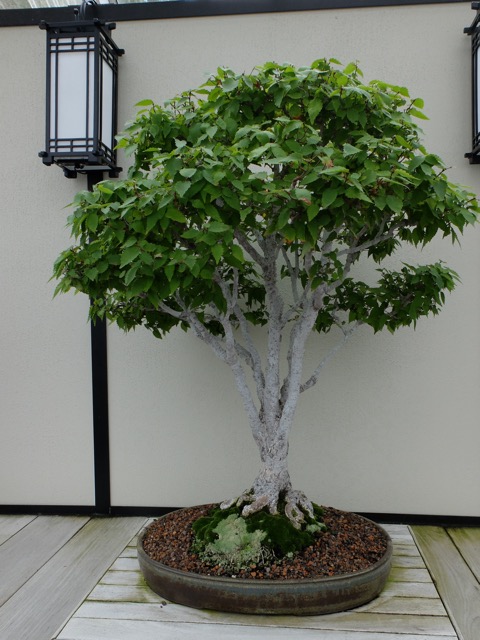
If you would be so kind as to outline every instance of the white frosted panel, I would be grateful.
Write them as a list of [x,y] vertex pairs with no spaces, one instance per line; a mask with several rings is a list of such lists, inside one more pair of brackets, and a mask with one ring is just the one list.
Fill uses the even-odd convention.
[[475,134],[478,134],[480,130],[480,124],[479,120],[480,112],[480,78],[479,53],[478,48],[475,54],[476,79],[476,104],[475,127]]
[[102,62],[103,81],[102,96],[102,130],[101,141],[109,148],[111,148],[113,135],[112,109],[113,99],[113,86],[114,78],[112,69],[104,59]]
[[[63,51],[58,55],[52,54],[51,77],[51,118],[50,125],[52,137],[58,139],[84,139],[93,136],[93,111],[94,79],[94,54],[83,51]],[[85,145],[75,147],[79,151],[86,150]],[[87,94],[87,55],[88,57],[88,97]],[[57,89],[57,100],[55,103],[55,93]],[[88,109],[88,122],[87,119],[87,107]]]

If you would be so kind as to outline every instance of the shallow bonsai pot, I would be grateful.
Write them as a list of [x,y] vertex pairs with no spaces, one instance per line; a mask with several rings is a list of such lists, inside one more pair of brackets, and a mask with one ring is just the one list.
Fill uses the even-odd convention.
[[150,558],[143,549],[143,541],[146,529],[139,534],[137,545],[137,554],[142,573],[149,587],[168,601],[199,609],[208,609],[220,611],[252,614],[303,615],[316,615],[333,613],[350,609],[363,605],[377,597],[384,587],[391,567],[392,553],[392,543],[387,533],[378,525],[374,523],[383,533],[387,541],[387,549],[383,557],[369,568],[353,573],[310,579],[282,580],[261,580],[208,576],[173,569]]

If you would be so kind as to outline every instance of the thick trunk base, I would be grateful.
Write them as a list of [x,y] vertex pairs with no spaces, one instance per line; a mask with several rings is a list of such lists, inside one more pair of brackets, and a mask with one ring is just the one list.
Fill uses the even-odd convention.
[[251,489],[232,499],[225,501],[220,505],[222,509],[227,509],[234,505],[238,507],[243,506],[242,512],[242,516],[246,517],[261,510],[266,508],[272,514],[277,514],[282,511],[296,529],[300,529],[305,522],[305,516],[315,520],[315,516],[312,503],[303,492],[296,490],[292,490],[291,485],[286,489],[284,488],[280,489],[272,485],[268,486],[262,484],[260,489],[256,484]]

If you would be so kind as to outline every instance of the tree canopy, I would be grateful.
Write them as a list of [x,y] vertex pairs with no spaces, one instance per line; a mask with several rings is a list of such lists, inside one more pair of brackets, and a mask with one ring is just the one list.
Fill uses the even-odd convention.
[[[437,236],[457,238],[467,224],[475,222],[479,209],[473,194],[449,181],[441,159],[424,148],[417,120],[424,118],[422,99],[410,97],[406,88],[379,81],[365,82],[356,63],[342,68],[337,61],[321,59],[306,68],[268,62],[246,75],[222,68],[198,89],[184,92],[161,106],[145,99],[137,116],[120,138],[119,146],[134,157],[127,179],[100,182],[92,191],[78,194],[69,221],[76,244],[62,253],[56,263],[57,291],[78,290],[92,297],[91,315],[108,318],[127,330],[143,324],[159,338],[177,325],[191,329],[233,370],[263,462],[287,455],[288,435],[299,394],[314,385],[327,358],[321,359],[316,370],[303,377],[304,344],[311,331],[326,332],[338,326],[343,342],[360,325],[368,325],[376,331],[415,324],[419,317],[438,312],[457,277],[444,263],[418,266],[405,264],[395,270],[381,264],[407,244],[421,248]],[[276,497],[265,489],[265,473],[243,497],[252,511],[267,504],[274,510],[280,492],[289,490],[288,473],[283,469]],[[267,325],[267,353],[264,363],[251,337],[250,325]],[[373,262],[375,282],[361,280],[355,267],[360,259]],[[288,338],[287,375],[280,379],[280,344],[285,331]],[[309,504],[296,494],[293,520]],[[250,390],[243,368],[252,370],[256,389]]]
[[475,221],[476,204],[471,195],[449,183],[441,159],[425,150],[415,118],[423,118],[421,99],[410,99],[407,89],[377,81],[365,84],[355,63],[342,70],[322,59],[305,68],[269,63],[247,76],[223,68],[197,91],[187,91],[160,107],[144,100],[136,121],[128,127],[119,144],[135,157],[127,180],[101,182],[92,193],[82,192],[75,199],[76,211],[69,220],[79,245],[65,252],[55,266],[56,276],[61,278],[60,291],[74,287],[94,297],[93,313],[106,314],[127,329],[142,323],[159,336],[183,319],[160,310],[160,302],[181,313],[178,296],[213,330],[221,327],[211,309],[225,310],[226,300],[217,275],[230,284],[238,273],[238,294],[248,309],[248,322],[266,323],[265,289],[255,269],[257,233],[277,238],[285,258],[283,274],[297,280],[297,296],[308,280],[310,290],[328,289],[314,329],[325,331],[338,321],[334,311],[349,310],[349,317],[379,329],[385,326],[392,330],[438,308],[443,298],[439,291],[453,286],[453,275],[442,265],[418,268],[406,265],[399,273],[382,270],[376,287],[348,278],[352,265],[366,252],[376,263],[395,252],[401,241],[423,246],[438,233],[455,239],[466,224]]

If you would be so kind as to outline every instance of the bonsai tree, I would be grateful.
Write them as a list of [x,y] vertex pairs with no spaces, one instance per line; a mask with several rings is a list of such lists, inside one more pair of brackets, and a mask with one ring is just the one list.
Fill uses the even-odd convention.
[[[466,225],[474,222],[479,209],[473,195],[448,181],[441,159],[425,150],[415,118],[424,118],[422,99],[411,99],[405,88],[378,81],[365,83],[356,63],[342,69],[338,62],[320,59],[307,68],[268,63],[245,75],[222,68],[197,90],[185,92],[159,107],[148,100],[139,103],[141,110],[120,138],[119,146],[134,157],[127,179],[101,182],[92,191],[77,194],[69,221],[76,244],[61,254],[54,267],[60,293],[73,288],[91,296],[91,315],[115,322],[125,331],[142,325],[160,339],[177,325],[196,334],[232,372],[260,455],[261,467],[250,488],[221,507],[242,506],[243,517],[265,509],[275,515],[280,507],[296,528],[315,516],[309,498],[291,485],[287,461],[290,433],[300,395],[315,387],[327,362],[362,324],[376,331],[414,325],[420,317],[437,313],[458,278],[444,263],[416,266],[391,259],[406,243],[421,248],[439,234],[455,241]],[[312,333],[325,334],[331,331],[339,336],[338,344],[320,359],[314,371],[303,372],[307,339]],[[251,331],[256,325],[265,325],[266,343],[264,353],[258,348]],[[369,270],[368,282],[359,277],[369,262],[379,266]],[[287,347],[282,365],[282,343]]]

